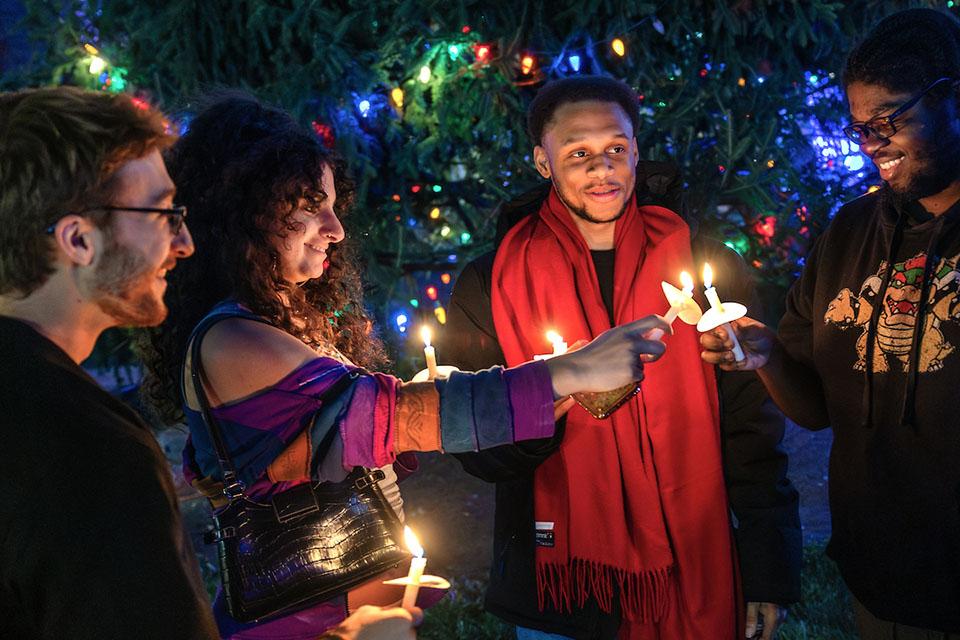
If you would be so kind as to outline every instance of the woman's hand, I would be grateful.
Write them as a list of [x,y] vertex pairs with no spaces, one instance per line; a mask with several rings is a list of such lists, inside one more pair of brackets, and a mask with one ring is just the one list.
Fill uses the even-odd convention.
[[608,330],[580,349],[563,355],[551,358],[545,362],[550,370],[554,392],[557,398],[580,392],[599,392],[618,388],[643,379],[643,363],[659,359],[666,347],[659,339],[649,339],[649,332],[655,329],[670,334],[671,328],[660,316],[651,315],[639,320]]
[[417,636],[415,628],[422,621],[423,613],[418,607],[411,610],[399,608],[383,608],[366,605],[359,608],[338,626],[322,635],[318,640],[414,640]]

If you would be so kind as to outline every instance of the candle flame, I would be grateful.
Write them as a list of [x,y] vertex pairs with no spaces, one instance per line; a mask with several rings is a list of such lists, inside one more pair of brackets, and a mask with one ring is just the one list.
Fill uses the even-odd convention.
[[712,269],[709,264],[705,262],[703,272],[703,281],[705,288],[710,288],[712,285],[713,273]]
[[421,337],[426,347],[431,346],[432,332],[429,326],[422,326],[420,333]]
[[561,335],[555,331],[550,330],[546,332],[546,338],[551,344],[555,344],[564,340]]
[[424,554],[424,550],[421,546],[415,534],[409,526],[405,526],[404,531],[405,544],[415,557],[422,558]]
[[682,286],[683,290],[689,293],[693,290],[694,286],[694,282],[692,277],[687,271],[682,271],[680,275],[680,279]]

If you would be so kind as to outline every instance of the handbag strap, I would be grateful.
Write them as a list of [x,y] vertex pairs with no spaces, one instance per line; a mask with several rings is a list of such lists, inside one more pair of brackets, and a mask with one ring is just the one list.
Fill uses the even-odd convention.
[[[203,384],[206,377],[201,360],[200,348],[202,339],[209,329],[218,321],[232,317],[237,317],[256,321],[273,326],[270,322],[252,313],[238,312],[223,312],[210,315],[203,319],[193,332],[191,347],[191,377],[195,393],[201,408],[201,413],[211,439],[222,475],[224,487],[223,493],[230,500],[242,496],[246,486],[240,479],[225,443],[219,423],[214,417]],[[324,392],[317,399],[321,405],[344,391],[365,370],[357,368],[342,375]],[[330,429],[321,442],[319,450],[323,451],[329,448],[337,433],[337,429]]]

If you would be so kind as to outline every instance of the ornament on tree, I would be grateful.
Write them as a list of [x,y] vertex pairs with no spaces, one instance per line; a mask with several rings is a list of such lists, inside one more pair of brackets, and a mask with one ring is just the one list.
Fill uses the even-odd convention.
[[316,121],[312,121],[311,125],[314,131],[326,148],[333,148],[335,143],[335,138],[332,129],[329,125]]
[[474,55],[478,64],[485,65],[490,63],[494,56],[495,48],[495,44],[488,42],[477,42],[473,46]]

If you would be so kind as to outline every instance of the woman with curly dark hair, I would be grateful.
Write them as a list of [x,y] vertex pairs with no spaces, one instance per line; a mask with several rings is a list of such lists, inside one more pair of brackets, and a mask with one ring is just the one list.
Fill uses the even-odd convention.
[[[315,137],[299,128],[285,112],[265,106],[245,95],[220,96],[199,113],[167,159],[177,189],[177,203],[187,206],[197,254],[171,274],[168,320],[152,334],[146,352],[148,391],[163,418],[186,419],[192,436],[184,453],[184,474],[199,487],[215,487],[207,493],[216,506],[223,501],[218,460],[199,409],[198,392],[207,397],[248,496],[264,498],[307,481],[341,481],[354,466],[382,469],[384,495],[400,514],[402,504],[391,465],[403,451],[467,451],[553,435],[555,400],[578,391],[611,389],[642,378],[641,353],[654,360],[664,350],[661,342],[641,337],[647,329],[667,326],[655,315],[610,331],[581,349],[562,356],[509,369],[495,368],[474,374],[458,373],[443,381],[407,384],[381,373],[361,374],[333,401],[323,404],[317,399],[342,376],[386,361],[362,304],[359,274],[348,250],[339,217],[348,201],[349,189],[338,163]],[[242,624],[230,617],[218,596],[214,609],[224,638],[309,638],[343,619],[343,597],[258,624]],[[205,375],[202,389],[194,389],[185,357],[198,323],[208,327],[199,346]],[[336,432],[329,447],[318,446],[330,432]]]

